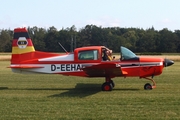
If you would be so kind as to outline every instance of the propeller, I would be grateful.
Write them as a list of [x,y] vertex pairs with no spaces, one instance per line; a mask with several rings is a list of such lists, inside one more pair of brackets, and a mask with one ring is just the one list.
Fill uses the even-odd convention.
[[164,61],[164,67],[166,67],[170,66],[174,64],[174,61],[170,60],[165,58]]

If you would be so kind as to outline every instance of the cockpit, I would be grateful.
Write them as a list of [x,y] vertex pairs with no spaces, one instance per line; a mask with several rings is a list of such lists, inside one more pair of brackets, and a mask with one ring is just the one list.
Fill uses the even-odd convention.
[[[126,48],[121,46],[120,49],[120,57],[115,58],[115,56],[113,56],[112,50],[107,48],[108,47],[102,46],[101,47],[101,53],[103,54],[100,54],[101,56],[101,60],[103,61],[112,61],[117,60],[115,61],[120,60],[122,61],[127,60],[135,60],[139,59],[133,52]],[[99,46],[95,46],[91,48],[90,47],[86,47],[86,50],[85,48],[81,49],[83,48],[76,49],[78,56],[78,58],[76,59],[81,60],[100,60],[99,57],[100,59],[99,52],[100,53],[98,49],[99,49]]]
[[[124,61],[122,60],[136,60],[139,58],[135,55],[137,54],[135,54],[130,50],[126,48],[121,46],[120,49],[120,57],[121,55],[120,60]],[[102,46],[102,54],[103,52],[102,57],[103,61],[110,61],[115,60],[115,56],[112,56],[112,50],[111,50],[106,47]],[[117,58],[116,60],[118,60]]]

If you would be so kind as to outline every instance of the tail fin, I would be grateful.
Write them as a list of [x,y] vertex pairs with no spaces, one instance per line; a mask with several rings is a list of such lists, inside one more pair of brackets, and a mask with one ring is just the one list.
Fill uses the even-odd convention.
[[14,34],[12,48],[12,54],[21,54],[35,51],[33,44],[30,38],[27,30],[25,29],[27,28],[18,28],[14,29]]
[[11,64],[14,64],[21,63],[22,60],[25,60],[31,58],[32,54],[32,52],[35,52],[35,50],[32,42],[29,36],[28,32],[26,28],[17,28],[15,29],[14,30],[14,35],[12,43],[12,53]]

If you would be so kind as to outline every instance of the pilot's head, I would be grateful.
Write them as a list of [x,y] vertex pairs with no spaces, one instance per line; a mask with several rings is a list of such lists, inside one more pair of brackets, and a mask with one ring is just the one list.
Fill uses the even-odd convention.
[[107,55],[111,55],[112,51],[113,50],[107,50],[106,53]]

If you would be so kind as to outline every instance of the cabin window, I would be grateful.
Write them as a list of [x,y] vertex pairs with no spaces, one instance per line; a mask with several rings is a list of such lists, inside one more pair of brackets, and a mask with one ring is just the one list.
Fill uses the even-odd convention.
[[78,59],[81,60],[97,60],[98,58],[98,51],[96,50],[88,50],[86,51],[80,51],[78,54]]

